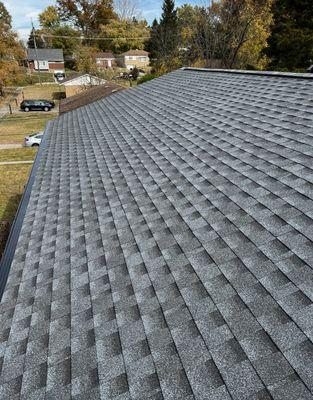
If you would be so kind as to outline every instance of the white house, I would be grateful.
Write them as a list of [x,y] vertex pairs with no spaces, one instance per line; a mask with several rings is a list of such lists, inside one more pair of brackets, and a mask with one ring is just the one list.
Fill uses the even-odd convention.
[[105,84],[106,82],[105,80],[89,74],[88,73],[84,73],[84,74],[77,75],[64,79],[60,84],[65,86],[66,97],[69,97],[76,94],[81,92],[91,87]]

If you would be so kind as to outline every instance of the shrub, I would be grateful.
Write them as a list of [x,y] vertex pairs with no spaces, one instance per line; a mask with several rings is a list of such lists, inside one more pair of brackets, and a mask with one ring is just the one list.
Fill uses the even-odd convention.
[[158,75],[154,74],[147,74],[143,76],[137,80],[137,83],[138,85],[149,81],[153,79],[158,77]]

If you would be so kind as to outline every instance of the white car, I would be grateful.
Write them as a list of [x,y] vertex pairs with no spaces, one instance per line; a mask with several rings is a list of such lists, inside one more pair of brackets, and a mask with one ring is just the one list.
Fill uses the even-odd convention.
[[40,145],[43,136],[43,132],[39,132],[35,133],[25,137],[24,142],[24,146],[27,147],[35,147]]

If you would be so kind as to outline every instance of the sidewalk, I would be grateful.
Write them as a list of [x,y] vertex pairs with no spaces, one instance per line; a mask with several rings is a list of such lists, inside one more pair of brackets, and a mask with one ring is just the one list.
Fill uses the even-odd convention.
[[3,162],[0,162],[0,166],[7,165],[11,165],[26,164],[31,164],[35,161],[7,161]]
[[14,143],[8,144],[4,143],[6,144],[0,144],[0,150],[9,149],[21,148],[24,146],[21,144],[19,144],[15,143],[17,144]]

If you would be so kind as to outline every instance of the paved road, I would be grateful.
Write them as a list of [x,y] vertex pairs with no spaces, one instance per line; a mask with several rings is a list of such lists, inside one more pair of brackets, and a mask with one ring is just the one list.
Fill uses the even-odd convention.
[[7,161],[3,162],[0,162],[0,166],[5,165],[12,165],[27,164],[31,164],[35,161]]
[[21,148],[24,146],[21,144],[0,144],[0,150],[6,149],[10,149]]

